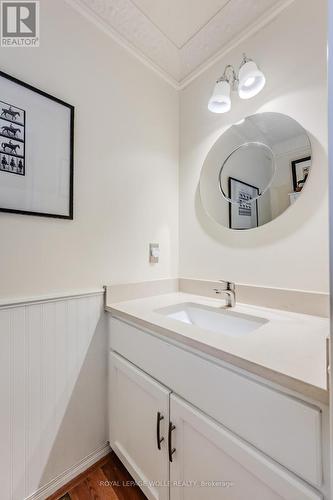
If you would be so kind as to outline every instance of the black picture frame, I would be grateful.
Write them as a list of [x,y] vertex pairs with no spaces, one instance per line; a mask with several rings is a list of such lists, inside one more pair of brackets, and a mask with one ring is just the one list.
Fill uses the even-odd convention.
[[[73,220],[74,216],[74,211],[73,207],[74,201],[74,120],[75,110],[74,106],[40,89],[18,79],[0,70],[0,78],[3,78],[15,84],[33,92],[43,97],[59,104],[69,109],[69,145],[70,149],[69,154],[69,182],[68,205],[68,214],[59,214],[44,212],[32,211],[2,207],[0,205],[0,212],[34,216]],[[26,140],[25,135],[23,140]],[[0,101],[2,101],[0,94]]]
[[[244,230],[250,229],[254,227],[258,227],[258,203],[256,199],[252,204],[255,208],[255,215],[256,225],[251,227],[234,227],[235,225],[233,219],[235,207],[238,207],[238,204],[229,202],[229,229]],[[232,183],[237,183],[246,186],[246,188],[251,188],[255,192],[255,196],[259,196],[260,192],[259,188],[238,179],[232,177],[228,177],[228,193],[229,199],[232,199]]]
[[291,163],[292,169],[292,173],[293,191],[296,192],[300,192],[302,188],[300,189],[298,189],[298,184],[299,182],[297,174],[297,167],[299,164],[311,161],[311,156],[307,156],[299,159],[293,160]]

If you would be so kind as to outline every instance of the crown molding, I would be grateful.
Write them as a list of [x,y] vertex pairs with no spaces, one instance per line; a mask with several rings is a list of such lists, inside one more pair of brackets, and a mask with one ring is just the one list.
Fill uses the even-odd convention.
[[193,71],[179,82],[177,82],[179,90],[186,88],[187,86],[207,70],[218,62],[230,52],[238,46],[263,28],[288,7],[296,0],[283,0],[276,6],[275,6],[261,16],[253,23],[244,30],[240,35],[236,36],[227,44]]
[[[268,10],[238,35],[234,37],[218,51],[183,78],[177,79],[162,67],[145,54],[141,49],[136,46],[114,28],[100,15],[86,4],[87,0],[64,0],[69,5],[106,34],[135,57],[147,67],[153,71],[176,90],[182,90],[207,70],[219,61],[235,48],[259,31],[293,3],[296,0],[282,0]],[[167,60],[167,47],[163,46],[160,52],[161,59]],[[101,2],[97,2],[98,6],[102,6],[106,10],[105,4],[106,0],[102,0]],[[147,26],[144,27],[146,38],[145,43],[149,42],[149,37],[147,34]],[[127,30],[131,29],[132,18],[129,16],[129,26],[126,26]],[[170,63],[175,67],[175,58],[173,57]],[[154,40],[155,49],[158,44],[158,40]],[[194,38],[198,37],[197,33]]]
[[179,82],[143,53],[143,52],[122,36],[104,20],[96,14],[79,0],[65,0],[65,2],[78,12],[102,31],[130,53],[147,67],[154,71],[156,74],[177,90],[180,90]]

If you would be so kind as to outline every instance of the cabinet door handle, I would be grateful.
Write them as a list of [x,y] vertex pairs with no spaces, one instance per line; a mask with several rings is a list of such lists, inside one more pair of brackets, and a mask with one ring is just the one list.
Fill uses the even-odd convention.
[[172,448],[172,431],[175,430],[176,427],[170,421],[169,425],[168,436],[168,447],[169,461],[172,462],[173,462],[172,454],[173,456],[174,452],[175,454],[176,448]]
[[164,418],[164,416],[159,412],[157,412],[157,428],[156,426],[157,434],[157,446],[160,451],[161,449],[161,443],[164,441],[164,437],[160,437],[160,423]]

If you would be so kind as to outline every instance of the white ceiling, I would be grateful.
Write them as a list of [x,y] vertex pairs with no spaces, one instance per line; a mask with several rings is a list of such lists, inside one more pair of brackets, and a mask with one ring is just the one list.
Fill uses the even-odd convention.
[[179,50],[212,18],[231,0],[131,0],[158,28]]
[[294,0],[66,0],[74,7],[110,34],[114,38],[176,87],[182,88],[224,53],[242,39],[268,22]]

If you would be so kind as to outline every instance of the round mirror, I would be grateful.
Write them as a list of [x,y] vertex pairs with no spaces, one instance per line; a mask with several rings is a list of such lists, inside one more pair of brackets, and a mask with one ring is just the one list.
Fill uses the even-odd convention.
[[309,175],[311,164],[311,146],[308,135],[302,126],[292,118],[279,113],[268,112],[250,116],[229,128],[216,142],[208,154],[203,166],[200,179],[200,193],[203,205],[208,214],[221,225],[238,230],[254,228],[266,224],[280,215],[297,200]]

